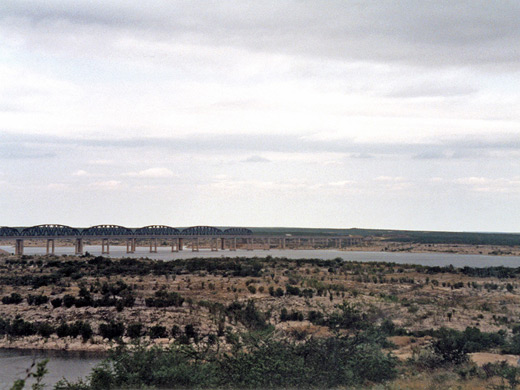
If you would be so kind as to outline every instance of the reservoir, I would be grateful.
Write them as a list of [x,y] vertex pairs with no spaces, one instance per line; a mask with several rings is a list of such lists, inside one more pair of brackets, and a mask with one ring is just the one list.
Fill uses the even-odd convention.
[[[314,258],[331,259],[340,258],[346,261],[373,262],[392,262],[400,264],[415,264],[427,266],[432,266],[479,267],[501,266],[508,267],[520,267],[520,256],[467,255],[463,254],[441,253],[380,252],[356,251],[347,251],[331,249],[305,250],[281,249],[261,250],[242,250],[232,251],[226,250],[212,251],[208,249],[202,249],[197,252],[192,252],[190,248],[179,252],[171,252],[170,247],[159,247],[157,253],[149,253],[148,247],[137,247],[135,253],[126,254],[126,246],[110,246],[110,255],[102,255],[107,257],[118,258],[126,257],[135,258],[145,258],[169,261],[179,259],[187,259],[197,257],[202,258],[236,257],[245,257],[250,258],[267,256],[294,259],[310,259]],[[23,254],[30,255],[45,254],[45,247],[30,247],[26,246]],[[74,247],[56,247],[55,255],[74,255]],[[85,246],[84,250],[92,255],[101,255],[101,246]],[[14,253],[14,246],[0,246],[0,248],[10,253]]]
[[[45,358],[50,358],[47,365],[48,373],[44,378],[45,388],[50,389],[61,379],[64,377],[70,381],[74,381],[81,378],[85,378],[91,372],[92,368],[102,360],[101,356],[86,353],[49,351],[27,351],[0,349],[0,390],[8,390],[16,379],[21,379],[25,377],[26,370],[30,367],[33,361],[39,361]],[[35,381],[28,381],[26,385],[26,389],[31,388],[27,384],[31,384]]]

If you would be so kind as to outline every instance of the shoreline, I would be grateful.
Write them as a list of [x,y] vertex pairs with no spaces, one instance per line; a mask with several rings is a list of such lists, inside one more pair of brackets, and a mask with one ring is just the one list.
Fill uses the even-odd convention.
[[[520,256],[520,246],[488,245],[452,244],[414,244],[395,242],[378,242],[367,245],[353,246],[340,248],[318,247],[311,247],[303,246],[299,248],[284,249],[288,251],[298,251],[302,250],[310,251],[314,250],[321,251],[334,250],[340,252],[405,253],[429,253],[442,254],[486,256],[507,257],[513,257]],[[224,250],[212,252],[215,257],[220,257],[224,254],[230,254],[230,257],[239,257],[239,252],[251,253],[245,249],[239,248],[237,252],[231,252]],[[48,256],[44,251],[45,247],[38,245],[32,245],[28,244],[26,248],[42,248],[42,253],[26,253],[25,256]],[[272,248],[269,250],[259,247],[253,251],[261,251],[265,256],[269,256],[270,251],[281,250],[278,248]],[[15,256],[13,253],[0,248],[0,257],[7,256]],[[144,259],[151,253],[144,251],[137,256]],[[107,257],[116,258],[126,257],[124,252],[121,256],[108,255]],[[73,248],[69,245],[61,245],[56,248]],[[201,248],[201,253],[207,253],[210,248]],[[112,247],[119,248],[124,248],[124,245],[112,245]],[[192,257],[196,258],[199,252],[192,252]],[[73,256],[73,254],[56,254],[56,256],[65,255]],[[96,256],[104,256],[103,254],[91,253]],[[169,246],[159,246],[159,248],[169,248]],[[191,251],[187,247],[186,252]]]

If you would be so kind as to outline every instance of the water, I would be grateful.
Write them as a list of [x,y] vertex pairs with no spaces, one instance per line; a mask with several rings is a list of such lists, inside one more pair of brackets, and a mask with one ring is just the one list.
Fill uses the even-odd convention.
[[[34,360],[38,361],[45,358],[51,359],[47,365],[48,373],[44,378],[46,389],[51,389],[60,379],[65,378],[70,381],[74,381],[81,378],[85,378],[91,372],[92,368],[100,362],[102,358],[98,356],[90,354],[75,352],[47,351],[25,351],[4,349],[0,349],[0,390],[7,390],[16,379],[23,379],[27,370],[31,365]],[[27,383],[34,383],[34,381],[28,381]],[[29,386],[24,387],[29,389]]]
[[[343,251],[331,249],[323,250],[293,250],[289,249],[283,250],[278,249],[249,251],[245,250],[229,251],[214,251],[202,249],[198,252],[192,252],[190,248],[180,252],[171,252],[170,247],[158,247],[158,253],[149,253],[149,247],[138,247],[134,254],[126,254],[126,246],[110,246],[110,255],[102,255],[115,258],[126,257],[138,258],[145,257],[152,259],[172,260],[199,257],[210,258],[229,257],[285,257],[290,259],[309,258],[332,259],[341,258],[347,261],[374,262],[393,262],[401,264],[416,264],[428,266],[447,266],[462,267],[466,266],[475,267],[503,266],[508,267],[520,267],[520,256],[465,255],[461,254],[441,253],[377,252],[353,251]],[[39,247],[25,247],[24,253],[30,255],[45,254],[45,248]],[[55,255],[74,255],[74,247],[56,247]],[[93,255],[101,255],[101,246],[85,246],[84,250]],[[0,246],[0,248],[10,253],[14,252],[14,246]]]

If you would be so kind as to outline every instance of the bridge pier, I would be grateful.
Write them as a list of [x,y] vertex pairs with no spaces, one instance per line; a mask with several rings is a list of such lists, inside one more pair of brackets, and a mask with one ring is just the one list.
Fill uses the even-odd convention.
[[286,239],[284,238],[280,238],[280,249],[286,249]]
[[179,251],[183,251],[184,239],[182,238],[178,238],[178,249]]
[[151,238],[150,241],[150,253],[157,253],[157,238]]
[[22,239],[16,239],[15,248],[15,254],[18,255],[23,255],[24,249],[24,240]]
[[192,252],[198,252],[199,250],[199,245],[200,241],[198,236],[194,239],[192,239]]
[[232,237],[234,238],[230,239],[229,247],[229,251],[236,251],[237,247],[237,239],[236,237]]
[[221,240],[221,250],[225,250],[225,238],[223,237],[219,240]]
[[253,238],[248,238],[247,241],[247,249],[248,251],[252,251],[253,249],[254,241],[253,243]]
[[83,239],[81,238],[77,238],[75,241],[75,254],[78,255],[83,255]]
[[46,254],[55,254],[55,240],[53,239],[47,239],[46,246]]
[[180,238],[178,238],[173,240],[172,241],[171,252],[178,252],[179,250],[179,246]]
[[136,239],[132,239],[132,238],[126,240],[126,253],[134,253],[135,251],[136,243]]
[[218,251],[218,238],[211,238],[210,241],[210,247],[211,251]]
[[105,238],[103,238],[102,241],[102,254],[110,254],[109,243],[109,239]]

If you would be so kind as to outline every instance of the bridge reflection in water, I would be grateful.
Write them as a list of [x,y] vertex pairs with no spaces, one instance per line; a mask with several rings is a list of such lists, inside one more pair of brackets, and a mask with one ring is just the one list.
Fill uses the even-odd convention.
[[25,241],[46,241],[46,254],[54,254],[57,240],[60,242],[73,240],[75,248],[75,253],[79,255],[83,254],[85,241],[95,241],[100,242],[103,254],[110,254],[110,244],[116,241],[122,241],[126,243],[126,253],[135,253],[138,241],[148,241],[150,248],[150,253],[157,253],[158,242],[169,244],[172,252],[182,251],[186,246],[197,252],[202,247],[208,247],[213,251],[228,249],[233,252],[239,248],[250,250],[257,249],[268,250],[272,248],[282,249],[315,248],[332,247],[340,249],[346,246],[361,245],[362,237],[330,235],[296,236],[257,235],[247,228],[235,227],[222,230],[218,228],[209,226],[195,226],[182,229],[163,225],[152,225],[134,229],[116,225],[98,225],[87,228],[78,228],[62,225],[47,224],[23,228],[7,227],[0,227],[0,241],[13,241],[15,246],[15,254],[23,255]]

